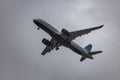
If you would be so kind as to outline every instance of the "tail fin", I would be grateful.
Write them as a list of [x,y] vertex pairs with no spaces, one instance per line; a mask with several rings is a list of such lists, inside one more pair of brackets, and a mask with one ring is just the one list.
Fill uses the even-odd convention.
[[[92,45],[90,44],[88,44],[84,49],[87,54],[89,54],[92,48]],[[82,56],[80,60],[81,62],[85,60],[86,58],[87,57]]]
[[[91,52],[92,46],[90,43],[89,45],[88,45],[83,49],[85,50],[87,54],[92,55],[90,56],[95,55],[103,52],[101,51],[95,51]],[[80,60],[81,62],[85,60],[87,58],[82,56]]]
[[92,46],[93,45],[89,44],[83,49],[87,52],[85,53],[89,53],[91,51],[92,47]]

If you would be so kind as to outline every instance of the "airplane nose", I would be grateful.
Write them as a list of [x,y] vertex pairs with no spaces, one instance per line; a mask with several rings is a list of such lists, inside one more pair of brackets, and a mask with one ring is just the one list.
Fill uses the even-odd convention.
[[35,19],[32,20],[34,21],[32,22],[37,23],[37,20]]

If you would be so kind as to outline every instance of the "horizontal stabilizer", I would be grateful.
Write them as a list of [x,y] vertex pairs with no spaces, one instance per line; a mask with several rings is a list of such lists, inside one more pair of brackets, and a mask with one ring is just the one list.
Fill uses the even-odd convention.
[[[86,53],[90,55],[92,58],[92,55],[96,55],[97,54],[102,53],[102,51],[95,51],[91,52],[92,46],[91,44],[88,44],[84,49]],[[85,60],[87,57],[82,56],[80,60],[81,62]]]
[[88,53],[91,55],[95,55],[103,52],[101,51],[95,51]]
[[87,58],[83,57],[81,57],[80,61],[82,62],[83,61]]

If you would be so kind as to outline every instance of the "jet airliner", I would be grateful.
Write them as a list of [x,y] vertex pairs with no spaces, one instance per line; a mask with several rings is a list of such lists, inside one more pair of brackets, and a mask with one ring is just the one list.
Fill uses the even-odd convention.
[[94,30],[96,30],[101,28],[105,25],[102,25],[95,27],[81,30],[69,32],[68,30],[64,29],[60,30],[62,31],[60,32],[51,25],[45,21],[41,19],[34,19],[33,21],[37,26],[38,31],[40,28],[49,34],[52,38],[53,39],[49,40],[45,38],[42,40],[42,43],[46,45],[46,47],[41,54],[42,55],[44,55],[49,52],[55,48],[57,50],[59,50],[59,47],[62,46],[66,47],[70,49],[76,53],[82,56],[80,60],[80,61],[84,61],[86,58],[93,59],[92,55],[99,54],[97,53],[102,53],[102,51],[92,51],[91,53],[92,46],[93,45],[89,44],[84,48],[83,48],[77,44],[73,41],[74,39],[85,34],[87,34]]

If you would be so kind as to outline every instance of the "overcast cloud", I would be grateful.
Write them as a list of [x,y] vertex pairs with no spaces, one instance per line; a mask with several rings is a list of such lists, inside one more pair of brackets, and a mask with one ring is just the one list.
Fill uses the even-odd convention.
[[[0,80],[120,80],[120,43],[120,6],[120,0],[0,0]],[[83,62],[79,62],[81,56],[76,54],[72,51],[66,48],[62,47],[57,51],[54,50],[45,56],[42,56],[41,53],[46,46],[40,41],[44,38],[51,39],[51,38],[48,34],[41,30],[37,31],[37,26],[33,23],[33,19],[40,18],[46,21],[52,25],[61,32],[61,28],[65,28],[69,31],[73,31],[92,27],[104,24],[105,26],[101,29],[94,31],[87,35],[78,38],[74,41],[83,47],[90,43],[94,45],[92,50],[103,50],[103,53],[94,56],[94,60],[87,59]]]

